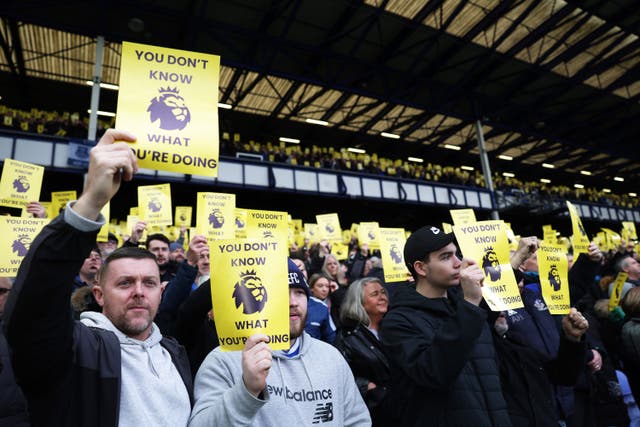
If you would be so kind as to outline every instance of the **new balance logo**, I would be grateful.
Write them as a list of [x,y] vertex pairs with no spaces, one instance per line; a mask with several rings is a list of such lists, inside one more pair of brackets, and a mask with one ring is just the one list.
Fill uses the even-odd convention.
[[313,420],[313,424],[318,424],[321,422],[323,423],[333,421],[333,402],[329,402],[325,404],[317,404]]

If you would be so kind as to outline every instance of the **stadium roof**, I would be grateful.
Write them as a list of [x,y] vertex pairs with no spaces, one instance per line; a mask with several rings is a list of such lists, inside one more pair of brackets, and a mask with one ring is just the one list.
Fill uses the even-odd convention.
[[[634,0],[403,0],[325,1],[193,0],[189,1],[149,0],[89,1],[5,0],[0,7],[0,70],[18,78],[37,77],[80,84],[92,79],[97,34],[106,37],[102,82],[118,84],[121,44],[124,40],[222,55],[218,99],[234,109],[223,114],[247,113],[256,116],[256,123],[269,122],[272,133],[299,132],[305,141],[330,141],[333,146],[358,145],[370,152],[392,152],[401,157],[411,156],[446,165],[472,164],[480,168],[474,123],[481,120],[493,171],[512,170],[523,180],[547,177],[557,184],[583,183],[588,186],[632,191],[640,175],[640,150],[635,149],[640,138],[640,9]],[[306,118],[328,122],[328,127],[305,123]],[[399,139],[382,138],[381,132],[399,135]],[[459,151],[444,149],[445,145],[461,147]],[[543,163],[555,166],[554,172],[542,167]],[[613,182],[615,176],[624,177],[625,183]],[[497,156],[513,157],[511,162]]]

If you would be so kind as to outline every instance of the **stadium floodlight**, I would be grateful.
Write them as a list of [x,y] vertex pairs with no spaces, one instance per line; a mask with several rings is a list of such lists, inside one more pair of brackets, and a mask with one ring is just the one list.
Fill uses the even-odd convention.
[[324,126],[328,126],[329,124],[329,122],[327,121],[310,118],[306,118],[305,120],[307,123],[319,125]]
[[574,187],[579,189],[583,189],[585,187],[583,186],[585,185],[576,183],[575,185],[574,183]]
[[[98,110],[96,113],[98,116],[115,117],[116,115],[116,113],[112,112],[107,112]],[[88,109],[87,111],[90,115],[92,111],[92,110]]]
[[551,183],[551,180],[545,178],[541,178],[540,181],[541,182],[547,184]]
[[616,177],[618,176],[614,177],[614,180],[620,182],[624,182],[624,178],[620,177]]
[[515,174],[508,172],[504,172],[502,175],[506,177],[510,177],[511,178],[515,177]]
[[279,141],[291,143],[298,144],[301,142],[300,139],[284,137],[279,137]]
[[231,109],[234,107],[230,104],[228,104],[219,102],[218,104],[218,108],[227,109]]
[[366,151],[362,149],[350,147],[346,149],[350,152],[351,152],[359,154],[363,154],[367,152]]
[[449,144],[445,144],[444,147],[444,148],[452,150],[457,151],[461,150],[461,147],[459,146]]
[[552,169],[556,167],[552,164],[546,163],[542,163],[542,167],[545,168]]
[[469,171],[473,171],[474,169],[474,167],[463,165],[459,167],[461,168],[461,169]]
[[[115,90],[115,91],[119,90],[119,86],[117,85],[106,83],[102,83],[101,81],[100,86],[100,87],[104,89]],[[86,84],[90,86],[93,86],[94,82],[92,81],[86,81]]]
[[500,158],[500,159],[509,161],[513,160],[513,157],[512,156],[501,154],[503,155],[499,155],[498,158]]
[[587,176],[591,176],[592,174],[593,173],[587,170],[581,170],[580,173]]
[[422,163],[425,161],[421,158],[411,157],[408,157],[408,161],[420,163]]
[[400,135],[395,134],[386,132],[382,132],[379,134],[383,137],[394,139],[400,139]]

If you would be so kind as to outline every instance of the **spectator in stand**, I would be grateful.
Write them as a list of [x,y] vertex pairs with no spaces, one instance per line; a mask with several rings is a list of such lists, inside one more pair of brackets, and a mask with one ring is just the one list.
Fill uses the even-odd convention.
[[103,308],[103,313],[83,313],[81,322],[73,321],[69,313],[70,284],[86,256],[95,244],[97,232],[106,223],[99,211],[117,193],[121,180],[130,181],[137,170],[137,160],[127,144],[119,141],[134,141],[135,137],[125,132],[110,129],[91,151],[89,168],[84,191],[77,201],[69,203],[63,213],[43,229],[31,245],[24,259],[5,309],[5,333],[13,352],[14,372],[27,398],[31,420],[34,425],[93,425],[116,426],[119,422],[131,425],[162,425],[183,426],[187,424],[191,408],[191,377],[184,349],[174,340],[162,337],[153,320],[159,305],[164,286],[160,281],[159,269],[153,254],[137,248],[124,248],[111,254],[101,269],[98,286],[93,287],[96,299]]
[[118,242],[117,237],[112,233],[108,233],[107,242],[97,242],[98,247],[103,258],[103,260],[107,258],[116,248],[117,250]]
[[[622,299],[630,289],[640,286],[640,263],[630,254],[624,254],[619,258],[615,264],[615,269],[616,273],[623,272],[627,273],[627,279],[623,286],[620,297]],[[611,296],[614,286],[613,281],[609,286],[609,296]]]
[[380,323],[388,308],[388,299],[384,288],[378,279],[367,277],[356,281],[350,285],[342,305],[340,313],[343,328],[339,332],[334,343],[344,356],[352,371],[361,394],[371,414],[373,426],[386,426],[397,424],[397,420],[392,420],[391,409],[388,405],[389,386],[391,378],[391,372],[386,351],[379,340],[378,333]]
[[330,315],[329,306],[330,280],[322,274],[314,274],[309,280],[310,289],[312,294],[308,302],[307,313],[307,317],[305,325],[305,331],[310,335],[315,338],[331,344],[335,340],[336,332],[336,327]]
[[621,306],[626,315],[628,320],[623,324],[621,337],[622,345],[622,358],[624,362],[624,371],[626,374],[636,402],[640,402],[640,288],[634,287],[629,290],[621,302]]
[[169,255],[170,261],[177,263],[182,263],[185,259],[185,252],[183,247],[181,243],[176,242],[172,242],[169,246]]
[[11,363],[11,357],[8,345],[3,330],[3,316],[5,305],[12,287],[12,280],[7,277],[0,277],[0,426],[25,427],[30,426],[26,403],[23,393],[16,383]]

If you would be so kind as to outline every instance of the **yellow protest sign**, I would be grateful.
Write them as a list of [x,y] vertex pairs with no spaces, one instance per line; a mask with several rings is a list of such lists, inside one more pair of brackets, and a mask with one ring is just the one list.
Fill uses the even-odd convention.
[[579,215],[578,210],[575,206],[568,201],[566,201],[569,212],[571,219],[572,224],[574,255],[576,258],[581,253],[588,254],[588,249],[590,242],[589,238],[583,226]]
[[360,222],[358,229],[358,237],[359,245],[368,244],[371,249],[380,249],[379,236],[379,226],[378,222]]
[[217,97],[219,76],[219,56],[132,43],[123,41],[122,50],[116,128],[129,130],[137,136],[138,140],[130,145],[138,159],[139,167],[206,176],[217,176],[219,148],[218,114]]
[[234,215],[235,205],[235,195],[224,193],[198,192],[197,195],[196,233],[206,236],[209,242],[222,239],[233,239],[235,236]]
[[242,239],[247,238],[247,232],[246,228],[247,220],[247,210],[240,208],[235,208],[234,212],[235,214],[235,237],[238,239]]
[[281,241],[260,241],[248,239],[233,239],[229,240],[219,240],[210,244],[210,267],[212,272],[211,281],[212,302],[216,328],[222,350],[242,350],[247,338],[258,331],[270,336],[269,347],[274,350],[285,350],[289,348],[289,302],[287,252],[287,246]]
[[557,234],[556,230],[553,229],[551,225],[544,225],[542,226],[543,232],[543,241],[550,243],[556,243],[557,241]]
[[15,208],[22,208],[30,202],[39,200],[42,181],[44,171],[44,167],[28,163],[6,158],[4,164],[0,181],[0,205]]
[[329,214],[316,215],[317,222],[321,240],[326,240],[330,242],[342,242],[342,233],[338,215],[337,213],[331,213]]
[[100,229],[96,239],[97,242],[108,242],[108,235],[110,227],[109,220],[110,222],[110,202],[106,202],[108,203],[102,208],[101,213],[105,219],[105,223]]
[[307,239],[310,245],[311,244],[320,242],[319,235],[318,225],[314,223],[304,223],[304,233],[305,239]]
[[543,241],[537,251],[537,257],[542,294],[546,304],[551,314],[568,314],[570,310],[570,299],[568,279],[568,262],[566,254],[566,250],[562,245],[552,244]]
[[627,273],[623,272],[619,272],[616,277],[614,283],[612,294],[609,300],[609,306],[608,304],[609,311],[613,311],[619,304],[623,287],[627,279]]
[[192,213],[192,206],[176,206],[175,211],[174,225],[179,227],[183,226],[187,227],[191,227]]
[[622,229],[621,234],[623,239],[627,242],[633,241],[638,239],[636,230],[635,223],[631,221],[623,221],[622,224]]
[[247,216],[246,234],[248,239],[278,239],[285,243],[288,241],[288,212],[260,210],[246,210]]
[[519,291],[510,262],[509,244],[504,223],[500,221],[483,221],[472,224],[454,225],[453,229],[462,253],[465,257],[476,261],[485,272],[485,278],[482,289],[483,297],[493,311],[501,311],[523,307]]
[[138,186],[138,201],[139,215],[142,220],[146,222],[148,226],[173,225],[172,213],[171,194],[170,184],[158,184],[160,185]]
[[75,190],[70,190],[68,191],[60,191],[51,193],[52,207],[53,215],[56,216],[64,209],[69,201],[77,200],[77,194]]
[[470,209],[455,209],[449,210],[454,225],[462,225],[477,222],[474,211]]
[[333,254],[338,261],[342,261],[347,260],[347,259],[349,255],[349,248],[348,246],[338,242],[331,244],[331,254]]
[[16,276],[21,263],[31,244],[41,230],[51,220],[36,218],[25,218],[5,216],[0,216],[0,233],[3,237],[4,244],[0,248],[0,277],[14,277]]
[[452,233],[453,231],[452,225],[448,223],[443,222],[442,224],[442,228],[445,233]]
[[385,283],[406,281],[409,272],[405,264],[403,254],[404,246],[406,241],[405,236],[405,230],[401,228],[384,228],[380,227],[379,232],[380,249],[383,266]]
[[605,237],[607,242],[607,248],[611,250],[615,250],[616,249],[620,246],[621,242],[621,236],[616,232],[610,229],[602,227],[601,229],[605,233]]

